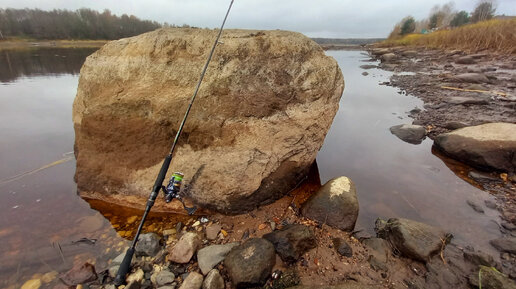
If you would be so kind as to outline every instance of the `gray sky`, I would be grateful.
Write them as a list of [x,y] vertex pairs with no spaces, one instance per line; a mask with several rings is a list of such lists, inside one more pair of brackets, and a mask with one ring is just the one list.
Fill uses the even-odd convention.
[[[226,28],[269,29],[291,30],[301,32],[311,37],[359,38],[376,37],[386,37],[391,30],[395,23],[399,22],[404,16],[411,15],[418,19],[422,19],[428,16],[430,10],[435,4],[446,4],[450,0],[318,0],[235,0]],[[187,24],[199,27],[218,27],[229,4],[229,0],[105,0],[98,1],[86,0],[0,0],[0,8],[39,8],[44,10],[55,9],[76,9],[84,7],[101,11],[107,9],[118,15],[125,13],[134,15],[140,18],[175,24]],[[516,15],[516,0],[497,0],[497,14]],[[473,0],[454,0],[456,10],[472,11],[477,1]]]

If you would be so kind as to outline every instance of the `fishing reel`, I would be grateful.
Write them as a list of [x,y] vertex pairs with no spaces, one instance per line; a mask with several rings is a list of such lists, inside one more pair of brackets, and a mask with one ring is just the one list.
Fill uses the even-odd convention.
[[170,179],[168,184],[166,187],[164,186],[161,187],[165,195],[165,199],[166,203],[170,202],[174,199],[178,199],[182,204],[185,210],[187,211],[188,215],[193,215],[197,209],[197,207],[196,206],[192,207],[187,207],[179,193],[181,188],[182,180],[184,176],[183,174],[179,172],[175,172]]

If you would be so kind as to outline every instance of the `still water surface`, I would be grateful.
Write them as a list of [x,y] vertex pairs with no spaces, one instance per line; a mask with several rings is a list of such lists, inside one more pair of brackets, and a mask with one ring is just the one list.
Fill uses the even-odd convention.
[[[97,202],[86,202],[77,196],[74,180],[75,163],[73,157],[74,134],[71,114],[78,81],[78,72],[86,56],[94,51],[86,49],[41,49],[33,50],[0,52],[0,241],[0,287],[22,283],[36,273],[65,270],[74,264],[86,261],[95,262],[98,271],[106,267],[106,260],[119,254],[129,242],[120,236],[130,236],[137,224],[131,217],[141,213]],[[346,85],[340,108],[317,159],[322,182],[341,175],[348,176],[356,183],[360,202],[360,213],[357,227],[371,232],[376,218],[405,217],[440,226],[454,233],[457,242],[469,243],[492,253],[487,241],[498,236],[499,232],[493,220],[498,220],[497,212],[487,209],[485,214],[476,213],[464,202],[468,197],[482,201],[491,197],[460,179],[437,157],[431,153],[432,142],[428,139],[420,145],[406,144],[389,133],[389,126],[411,122],[406,113],[416,106],[423,107],[420,100],[400,93],[394,88],[378,84],[387,80],[391,73],[375,69],[369,70],[369,76],[363,76],[360,67],[367,58],[361,51],[331,51],[327,53],[337,59],[344,74]],[[158,232],[174,225],[178,217],[153,214],[145,229]]]

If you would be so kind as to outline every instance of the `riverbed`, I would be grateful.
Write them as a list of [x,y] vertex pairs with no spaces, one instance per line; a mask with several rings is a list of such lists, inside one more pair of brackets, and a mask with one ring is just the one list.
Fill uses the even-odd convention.
[[[66,270],[76,263],[88,261],[96,264],[97,270],[104,268],[107,260],[120,254],[137,226],[136,218],[141,212],[96,202],[87,202],[78,196],[74,178],[75,162],[73,156],[74,132],[71,117],[72,105],[77,86],[79,70],[85,58],[94,49],[36,49],[20,51],[0,51],[0,202],[0,240],[3,245],[0,249],[0,287],[22,283],[34,274]],[[357,228],[373,233],[375,218],[405,217],[445,228],[455,236],[454,242],[465,245],[470,244],[496,256],[496,252],[487,242],[500,236],[497,223],[499,219],[498,211],[486,209],[484,214],[477,213],[465,202],[469,198],[481,203],[491,198],[489,194],[473,186],[456,176],[445,161],[432,153],[432,141],[428,139],[419,145],[405,143],[390,133],[389,126],[412,122],[407,113],[415,107],[423,108],[420,100],[381,83],[389,80],[392,72],[375,69],[366,70],[369,74],[364,76],[360,65],[371,64],[363,51],[328,51],[339,63],[344,75],[346,86],[337,115],[317,159],[321,182],[343,175],[349,177],[356,183],[360,206]],[[159,232],[185,217],[155,214],[148,220],[146,229]]]

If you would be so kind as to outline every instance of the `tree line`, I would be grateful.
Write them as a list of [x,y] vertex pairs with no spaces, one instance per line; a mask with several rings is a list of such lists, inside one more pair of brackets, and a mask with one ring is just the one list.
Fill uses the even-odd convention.
[[105,9],[101,14],[97,11],[85,8],[79,9],[74,11],[66,10],[60,10],[45,11],[38,9],[0,9],[0,40],[15,37],[23,37],[39,39],[101,39],[110,40],[133,36],[146,32],[154,30],[163,26],[171,26],[166,23],[162,25],[158,22],[146,20],[141,20],[133,15],[127,15],[117,16]]
[[494,17],[496,10],[496,0],[479,0],[474,10],[470,13],[464,10],[458,11],[456,12],[453,1],[443,5],[435,5],[430,12],[429,17],[425,19],[417,21],[411,16],[406,17],[396,24],[389,36],[389,39],[397,38],[410,33],[419,32],[432,31],[444,28],[462,26],[466,24],[479,22],[492,19]]

